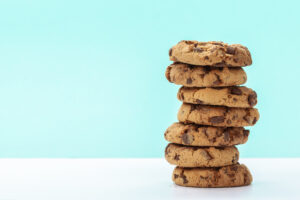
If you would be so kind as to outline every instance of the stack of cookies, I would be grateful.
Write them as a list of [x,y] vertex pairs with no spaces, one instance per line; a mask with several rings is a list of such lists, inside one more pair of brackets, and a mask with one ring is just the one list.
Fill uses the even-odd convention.
[[170,60],[175,62],[166,69],[166,78],[171,82],[182,86],[179,90],[177,96],[179,100],[183,102],[177,116],[179,121],[171,125],[165,132],[165,139],[170,142],[165,150],[165,157],[168,162],[177,166],[174,170],[172,178],[176,185],[198,187],[228,187],[249,185],[252,181],[252,177],[248,169],[245,165],[239,163],[239,152],[235,145],[246,143],[250,132],[243,127],[246,126],[253,126],[259,118],[259,114],[257,109],[253,108],[257,102],[257,97],[256,92],[249,88],[240,85],[245,83],[247,79],[246,72],[241,68],[252,64],[251,55],[247,48],[241,45],[237,44],[230,45],[222,42],[211,42],[181,41],[170,49],[169,54]]

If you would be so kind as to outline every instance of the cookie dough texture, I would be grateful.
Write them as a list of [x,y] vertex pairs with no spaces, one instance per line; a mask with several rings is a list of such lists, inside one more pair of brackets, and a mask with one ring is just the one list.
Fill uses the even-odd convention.
[[184,40],[173,46],[169,51],[169,57],[171,61],[176,61],[196,65],[206,66],[204,65],[220,67],[229,66],[235,67],[247,66],[252,64],[251,54],[247,48],[239,44],[234,44],[230,45],[226,43],[220,42],[210,41],[212,42],[208,42],[188,41]]
[[221,67],[199,66],[195,66],[187,64],[181,63],[174,63],[168,66],[166,70],[165,75],[168,81],[174,83],[178,85],[182,85],[188,87],[216,87],[231,86],[244,84],[247,80],[247,76],[245,72],[242,68],[238,67],[232,68],[234,67]]
[[257,109],[253,108],[232,108],[220,106],[199,105],[183,103],[178,112],[177,118],[180,122],[187,123],[193,123],[201,125],[219,126],[226,127],[238,127],[251,126],[255,125],[259,118],[259,114]]
[[167,141],[178,144],[193,146],[230,146],[247,143],[248,138],[249,134],[249,130],[247,130],[242,127],[220,127],[204,126],[193,124],[185,124],[176,122],[171,125],[165,132],[164,136]]
[[233,107],[238,107],[243,108],[252,107],[256,105],[257,101],[257,96],[256,92],[251,89],[246,87],[233,86],[231,87],[205,88],[197,88],[181,87],[178,92],[177,96],[179,100],[188,103],[196,104],[215,105]]
[[204,147],[186,146],[170,143],[165,150],[165,157],[168,162],[175,165],[183,167],[216,167],[229,165],[237,163],[239,158],[239,153],[236,147],[233,146],[229,147]]
[[246,166],[238,163],[233,165],[215,168],[189,168],[177,167],[174,169],[172,178],[174,183],[181,186],[196,187],[208,188],[215,187],[226,187],[243,186],[250,185],[252,181],[252,176],[250,172]]

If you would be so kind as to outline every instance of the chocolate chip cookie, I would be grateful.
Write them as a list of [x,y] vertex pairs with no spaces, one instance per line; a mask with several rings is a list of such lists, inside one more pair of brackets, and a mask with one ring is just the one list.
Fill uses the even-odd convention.
[[216,105],[232,107],[238,107],[243,108],[252,107],[256,105],[257,101],[257,96],[256,92],[251,89],[246,87],[233,86],[231,87],[206,88],[199,88],[181,87],[178,92],[177,96],[179,100],[188,103],[197,104],[212,105]]
[[165,157],[168,162],[175,165],[183,167],[216,167],[229,165],[237,163],[239,158],[239,153],[237,148],[233,146],[229,147],[206,147],[186,146],[170,143],[165,150]]
[[176,84],[181,85],[188,87],[216,87],[231,86],[244,84],[247,80],[247,76],[245,72],[242,68],[238,67],[221,67],[199,66],[195,66],[187,64],[181,63],[174,63],[168,66],[166,70],[165,75],[168,81]]
[[251,54],[247,48],[239,44],[234,44],[230,45],[222,42],[217,42],[213,41],[209,42],[205,42],[191,41],[184,40],[173,46],[169,51],[169,57],[171,61],[176,61],[189,64],[196,65],[206,66],[206,65],[218,67],[230,66],[234,67],[247,66],[252,64]]
[[249,130],[247,130],[242,127],[220,127],[204,126],[193,124],[185,124],[176,122],[171,125],[165,132],[164,136],[167,141],[178,144],[194,146],[230,146],[247,143],[248,138],[249,134]]
[[198,187],[208,188],[215,187],[226,187],[243,186],[250,185],[253,179],[251,173],[245,165],[237,163],[237,164],[222,167],[210,168],[189,168],[177,167],[174,169],[172,178],[174,183],[181,186]]
[[259,118],[259,114],[257,109],[253,108],[232,108],[220,106],[215,106],[199,105],[183,103],[179,110],[177,117],[180,122],[187,123],[193,123],[201,125],[219,126],[226,127],[234,127],[253,126],[257,122]]

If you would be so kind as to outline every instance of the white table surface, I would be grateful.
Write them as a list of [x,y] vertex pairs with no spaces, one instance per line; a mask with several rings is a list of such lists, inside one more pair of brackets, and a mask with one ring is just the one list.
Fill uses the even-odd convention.
[[300,158],[296,159],[241,159],[240,162],[246,164],[252,172],[254,179],[252,186],[229,188],[211,188],[207,189],[199,188],[190,188],[177,186],[172,183],[171,178],[172,171],[174,167],[170,165],[163,159],[0,159],[0,200],[62,200],[85,200],[126,199],[135,200],[154,199],[152,200],[163,199],[203,199],[207,200],[212,199],[239,199],[243,200],[248,199],[280,199],[284,200],[289,199],[300,199]]

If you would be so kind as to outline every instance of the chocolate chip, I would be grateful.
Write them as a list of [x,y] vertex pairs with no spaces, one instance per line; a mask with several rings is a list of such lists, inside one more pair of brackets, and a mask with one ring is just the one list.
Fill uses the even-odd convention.
[[229,54],[234,55],[236,52],[236,48],[234,47],[228,46],[226,50],[226,53]]
[[182,175],[183,183],[186,184],[188,183],[188,181],[185,175]]
[[192,143],[194,140],[194,139],[193,135],[189,134],[187,129],[182,136],[182,139],[183,143],[188,145]]
[[232,101],[237,102],[237,99],[235,98],[232,99],[234,100]]
[[201,154],[204,158],[205,157],[206,160],[212,160],[213,158],[209,153],[209,152],[203,149],[201,152]]
[[176,161],[180,160],[180,155],[176,154],[175,153],[174,160],[176,160]]
[[230,125],[232,123],[230,119],[229,119],[225,122]]
[[179,176],[180,175],[174,174],[174,179],[177,179]]
[[193,51],[196,52],[200,53],[204,51],[203,49],[199,48],[194,48]]
[[219,80],[217,80],[212,83],[215,85],[220,85],[222,82]]
[[255,116],[252,123],[253,126],[257,121],[257,118]]
[[190,105],[191,109],[190,107],[190,112],[192,112],[192,111],[197,109],[197,105],[191,104]]
[[209,139],[210,142],[215,143],[216,141],[216,137],[211,138],[213,139]]
[[246,122],[250,124],[251,122],[251,117],[248,115],[244,116],[243,118]]
[[231,165],[233,166],[230,166],[230,170],[236,172],[238,169],[239,168],[235,165]]
[[169,55],[171,58],[172,54],[172,48],[170,48],[169,51]]
[[252,108],[255,104],[256,106],[257,100],[257,96],[256,92],[252,91],[254,92],[248,96],[248,103]]
[[185,42],[187,44],[194,44],[194,42],[193,41],[183,40],[183,42]]
[[185,175],[184,176],[184,171],[182,171],[179,177],[183,179],[183,183],[185,184],[189,182],[188,181]]
[[199,99],[196,99],[196,103],[199,104],[203,104],[204,102]]
[[210,58],[207,56],[205,56],[204,59],[207,60]]
[[238,95],[242,95],[242,92],[239,87],[231,87],[230,90],[230,94]]
[[244,137],[248,137],[249,135],[249,130],[243,130],[243,133]]
[[213,116],[215,117],[211,117],[209,120],[209,122],[213,123],[214,124],[223,123],[225,119],[223,116]]
[[237,60],[239,59],[235,58],[232,60],[236,63],[239,61]]
[[189,77],[186,81],[186,84],[191,84],[192,83],[192,79],[190,78]]
[[219,85],[222,84],[222,80],[221,80],[219,75],[215,73],[216,80],[212,83],[215,85]]
[[224,141],[227,142],[230,140],[230,136],[228,132],[226,132],[228,131],[224,132]]
[[253,120],[252,119],[250,116],[250,109],[246,109],[245,111],[246,113],[243,118],[247,123],[251,124]]
[[227,174],[227,176],[231,178],[235,177],[235,174]]

